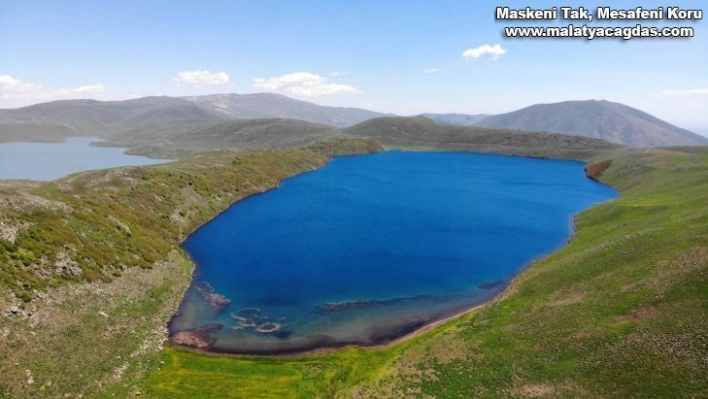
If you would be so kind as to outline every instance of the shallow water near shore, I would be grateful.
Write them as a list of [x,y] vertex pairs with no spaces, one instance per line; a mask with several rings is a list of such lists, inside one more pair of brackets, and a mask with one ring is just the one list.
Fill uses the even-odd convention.
[[214,352],[256,354],[283,354],[351,344],[374,345],[389,342],[422,326],[487,301],[495,296],[530,262],[563,246],[573,232],[573,215],[594,204],[616,197],[615,190],[585,178],[581,162],[536,159],[460,152],[393,152],[337,158],[324,168],[282,181],[281,188],[242,200],[192,234],[183,244],[196,264],[195,278],[170,326],[170,335],[186,332],[200,342],[200,348]]

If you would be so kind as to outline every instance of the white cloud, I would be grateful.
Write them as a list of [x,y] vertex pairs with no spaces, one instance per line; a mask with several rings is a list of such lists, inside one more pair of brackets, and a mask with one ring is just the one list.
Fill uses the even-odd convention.
[[41,85],[25,82],[24,82],[9,75],[0,75],[0,95],[5,96],[14,95],[18,95],[31,92],[36,91],[43,89]]
[[473,59],[477,59],[487,54],[492,55],[494,61],[507,52],[507,50],[503,48],[499,44],[491,45],[485,44],[475,48],[471,48],[466,50],[462,53],[462,57],[469,61]]
[[84,85],[72,88],[56,88],[46,87],[40,84],[22,81],[10,75],[0,75],[0,102],[2,106],[20,106],[35,103],[64,99],[85,98],[93,98],[100,97],[109,90],[103,84]]
[[358,89],[348,85],[330,82],[329,78],[307,72],[298,72],[287,74],[279,77],[267,79],[260,78],[254,79],[253,87],[271,91],[283,91],[302,96],[313,96],[337,94],[344,94],[359,93]]
[[329,76],[336,77],[349,75],[349,72],[342,72],[337,71],[329,73]]
[[176,78],[172,79],[179,89],[182,84],[189,84],[197,88],[209,85],[220,85],[229,83],[230,80],[228,75],[224,72],[213,73],[207,70],[202,70],[200,71],[187,71],[178,73]]
[[426,74],[434,74],[439,72],[439,69],[435,68],[429,68],[422,71]]
[[699,89],[677,90],[665,90],[661,93],[667,95],[682,95],[703,94],[708,94],[708,88],[702,88],[704,89]]
[[71,92],[76,93],[102,93],[106,91],[107,91],[106,87],[100,84],[96,84],[94,85],[88,85],[80,86],[76,88],[72,89],[70,89]]

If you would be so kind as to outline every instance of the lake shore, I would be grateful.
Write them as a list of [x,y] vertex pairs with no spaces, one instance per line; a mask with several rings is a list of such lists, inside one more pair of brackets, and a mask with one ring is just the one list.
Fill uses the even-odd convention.
[[[229,323],[215,319],[187,317],[181,320],[178,329],[170,328],[170,335],[180,333],[179,339],[173,339],[174,344],[195,347],[201,351],[226,355],[247,356],[295,356],[313,353],[325,352],[351,346],[358,346],[368,348],[383,347],[402,342],[432,329],[440,325],[474,311],[480,307],[494,301],[496,297],[503,296],[507,285],[502,281],[512,276],[494,275],[494,277],[488,276],[491,282],[475,283],[478,288],[486,290],[493,289],[488,295],[479,295],[479,300],[473,299],[466,303],[451,303],[448,308],[441,307],[433,312],[424,310],[419,313],[402,313],[391,310],[390,316],[386,318],[388,310],[371,314],[378,314],[378,320],[369,323],[349,324],[353,329],[339,328],[340,332],[346,330],[347,334],[337,335],[337,329],[328,327],[320,330],[320,338],[316,335],[318,331],[299,330],[295,329],[297,339],[293,341],[273,341],[269,343],[265,341],[267,334],[263,334],[264,341],[257,341],[261,338],[227,338],[223,341],[216,342],[226,336],[223,332],[219,334],[222,338],[215,337],[217,341],[212,339],[202,332],[199,326],[214,323],[224,323],[225,327]],[[359,299],[361,300],[340,300],[318,306],[318,312],[323,313],[354,309],[361,307],[371,308],[390,301],[384,300]],[[575,219],[572,217],[562,224],[568,225],[569,232],[563,234],[562,240],[542,253],[524,253],[526,265],[536,262],[540,256],[546,256],[551,251],[556,251],[569,243],[575,232]],[[203,225],[190,238],[203,232],[203,237],[196,237],[205,245],[203,250],[209,252],[214,243],[214,226]],[[503,262],[511,265],[515,271],[514,275],[527,267],[512,266],[518,264],[506,262],[504,256],[495,256],[490,260],[497,265]],[[262,306],[257,303],[240,302],[238,296],[232,296],[227,292],[221,292],[241,306],[256,307]],[[484,155],[485,166],[499,157],[495,155]],[[429,292],[436,295],[450,295],[454,292],[440,293],[423,288],[419,292]],[[243,225],[243,211],[240,219],[242,230],[250,231],[249,227]],[[533,162],[549,166],[549,160],[535,160]],[[233,221],[227,222],[221,219],[220,223],[224,226],[229,226]],[[367,298],[366,293],[361,295],[353,294],[354,298]],[[446,253],[455,253],[456,247],[449,247]],[[467,264],[484,261],[480,259],[468,260]],[[395,295],[393,291],[386,290],[382,295]],[[195,336],[188,339],[181,339],[190,335],[191,330]],[[280,272],[276,271],[270,271],[276,276],[287,271]],[[438,279],[443,277],[436,272],[431,270]],[[514,162],[531,162],[520,159],[515,159]],[[247,209],[254,209],[253,203],[249,203]],[[302,279],[308,281],[312,279],[306,275]],[[317,287],[314,287],[306,292],[315,292]],[[281,315],[290,318],[292,314],[285,313]],[[351,318],[347,316],[350,320],[344,320],[343,323],[351,323]],[[377,293],[368,298],[381,297]],[[363,261],[359,261],[351,264],[361,265]],[[353,317],[365,317],[363,313]],[[190,342],[195,342],[200,344],[191,346]],[[259,262],[271,263],[258,258]],[[357,270],[365,275],[369,272]],[[198,259],[204,259],[203,252]],[[244,250],[240,250],[239,254],[245,254]],[[431,156],[425,153],[418,156]],[[217,217],[228,216],[223,213]],[[284,292],[276,288],[275,292]],[[288,337],[293,331],[287,331]],[[273,276],[268,273],[270,281]],[[465,291],[472,294],[476,291]],[[565,168],[557,172],[565,172]],[[400,157],[404,154],[394,154]],[[220,226],[218,232],[224,229]],[[410,269],[408,263],[405,268]],[[528,181],[524,177],[522,181]],[[465,283],[465,287],[471,286]],[[360,312],[366,312],[362,308]],[[404,251],[408,254],[413,252]],[[423,308],[428,305],[422,304]],[[508,158],[503,160],[509,162]],[[338,201],[327,201],[333,203]],[[311,187],[308,192],[312,191]]]

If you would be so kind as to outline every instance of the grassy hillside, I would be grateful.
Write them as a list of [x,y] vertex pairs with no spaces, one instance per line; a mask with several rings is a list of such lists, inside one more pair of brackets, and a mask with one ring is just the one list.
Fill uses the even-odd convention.
[[128,148],[128,153],[158,157],[169,157],[174,154],[187,154],[205,150],[222,149],[269,149],[303,147],[322,140],[342,135],[342,131],[335,127],[292,119],[247,119],[241,120],[224,121],[206,124],[173,126],[159,126],[151,128],[142,128],[109,136],[103,145],[108,145]]
[[566,247],[534,264],[517,278],[505,294],[490,305],[399,344],[384,348],[352,349],[288,358],[214,357],[163,346],[164,324],[176,307],[193,268],[177,245],[184,235],[238,198],[276,186],[280,178],[323,165],[332,154],[366,152],[381,149],[373,142],[339,138],[302,150],[206,153],[171,164],[83,173],[49,184],[14,183],[1,185],[0,210],[2,285],[0,296],[0,397],[78,397],[134,396],[163,398],[226,397],[422,397],[707,397],[708,321],[708,148],[680,148],[631,151],[619,148],[593,158],[594,171],[605,169],[599,179],[620,189],[622,197],[582,213],[577,219],[577,233]]
[[596,139],[558,134],[540,133],[512,130],[455,126],[442,124],[424,117],[383,117],[367,121],[344,130],[345,133],[356,136],[373,138],[389,146],[413,149],[451,149],[508,154],[526,156],[585,160],[605,151],[619,149],[623,146]]
[[283,178],[324,166],[333,155],[363,153],[382,150],[380,144],[369,140],[337,138],[302,149],[285,151],[210,152],[168,164],[151,167],[130,167],[75,174],[54,182],[42,184],[5,182],[0,187],[0,373],[0,397],[60,397],[66,393],[73,395],[100,392],[103,387],[125,381],[128,375],[144,373],[151,354],[162,345],[165,324],[175,310],[191,278],[192,265],[178,246],[187,234],[238,199],[276,187]]
[[488,114],[468,114],[448,113],[444,114],[434,113],[426,113],[419,115],[431,119],[437,122],[451,125],[464,126],[471,126],[475,124],[492,115]]
[[308,145],[319,140],[345,134],[360,137],[373,138],[391,147],[401,147],[409,149],[453,149],[540,157],[588,159],[602,152],[622,148],[622,146],[596,139],[558,134],[526,132],[511,130],[455,126],[439,123],[425,117],[382,117],[369,120],[344,130],[330,126],[289,119],[255,119],[219,122],[199,125],[171,126],[138,129],[109,136],[106,145],[127,147],[129,153],[157,157],[186,154],[201,150],[224,148],[252,149],[257,148],[289,148]]
[[517,278],[503,296],[490,305],[432,331],[392,347],[375,349],[351,349],[325,354],[288,358],[229,358],[205,356],[168,348],[163,353],[163,366],[149,374],[139,388],[149,397],[358,397],[398,398],[503,397],[642,397],[705,397],[708,393],[707,345],[708,313],[708,149],[683,149],[677,148],[628,153],[614,157],[601,180],[622,190],[620,199],[591,208],[577,217],[577,233],[566,247],[534,264]]

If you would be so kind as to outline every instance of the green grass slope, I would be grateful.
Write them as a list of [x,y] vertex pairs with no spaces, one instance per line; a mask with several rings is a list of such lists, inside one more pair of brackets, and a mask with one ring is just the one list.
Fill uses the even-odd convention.
[[450,125],[463,126],[471,126],[475,124],[492,115],[488,114],[468,114],[448,113],[444,114],[434,113],[424,113],[419,116],[422,116],[431,119],[437,122]]
[[355,136],[373,138],[391,147],[398,147],[408,149],[435,149],[475,151],[537,157],[586,160],[603,152],[622,148],[622,146],[597,139],[567,135],[503,129],[453,126],[444,124],[422,117],[383,117],[369,120],[344,130],[345,133]]
[[[467,345],[466,353],[451,360],[438,357],[434,338],[420,344],[430,357],[415,366],[419,370],[430,370],[431,376],[420,378],[414,374],[372,386],[372,393],[386,387],[397,392],[411,388],[440,397],[459,397],[465,395],[493,397],[705,397],[708,392],[706,367],[708,319],[708,274],[708,151],[703,148],[698,150],[677,149],[636,153],[615,159],[601,180],[621,189],[622,198],[582,213],[577,219],[577,232],[568,246],[535,264],[519,277],[503,298],[471,317],[458,323],[450,335]],[[405,356],[397,361],[397,370],[411,361]]]
[[164,327],[188,283],[193,266],[177,246],[187,233],[239,198],[277,186],[281,178],[321,166],[334,154],[380,151],[375,142],[341,137],[303,149],[243,152],[224,151],[201,154],[172,164],[82,173],[48,184],[4,183],[0,186],[0,355],[0,397],[132,397],[173,398],[216,397],[388,398],[507,397],[708,397],[708,313],[708,148],[676,148],[633,151],[615,147],[591,160],[590,172],[622,191],[620,199],[591,208],[577,217],[577,232],[567,246],[530,266],[494,303],[397,344],[382,348],[348,348],[332,352],[281,358],[209,356],[164,346]]
[[286,358],[211,357],[169,348],[163,353],[161,370],[154,370],[139,386],[147,397],[322,397],[391,398],[544,397],[625,398],[706,397],[708,393],[708,335],[708,148],[677,148],[616,154],[601,180],[621,190],[620,199],[591,208],[577,217],[577,232],[565,248],[539,261],[521,274],[503,296],[481,309],[403,343],[387,348],[367,349],[351,348],[333,353]]
[[160,126],[148,128],[142,128],[109,136],[103,145],[127,147],[130,154],[168,157],[173,154],[187,154],[205,150],[226,149],[270,149],[304,147],[319,141],[342,135],[342,131],[335,127],[292,119],[245,119],[194,125]]
[[193,266],[178,246],[187,234],[239,199],[277,187],[283,178],[324,166],[333,155],[364,153],[382,150],[381,145],[368,139],[336,138],[297,150],[236,152],[232,151],[208,152],[172,163],[150,167],[131,167],[80,173],[49,183],[0,182],[0,377],[0,397],[75,397],[79,395],[105,397],[103,391],[113,385],[123,387],[149,370],[165,336],[164,326],[176,309],[191,278]]

